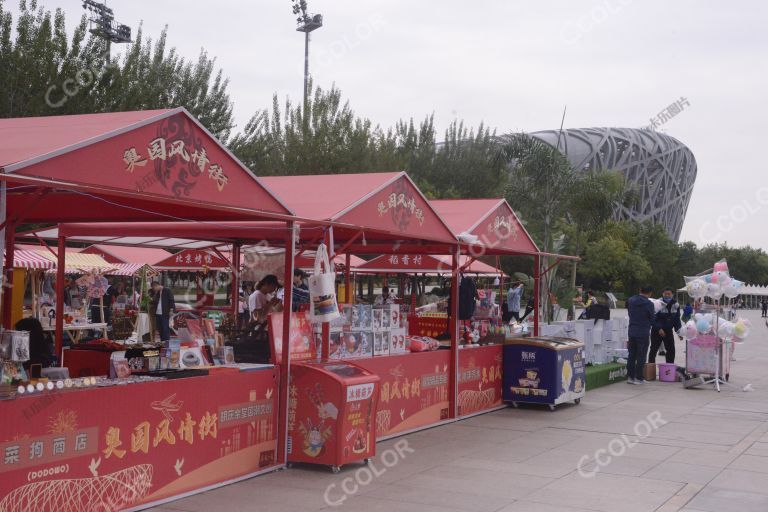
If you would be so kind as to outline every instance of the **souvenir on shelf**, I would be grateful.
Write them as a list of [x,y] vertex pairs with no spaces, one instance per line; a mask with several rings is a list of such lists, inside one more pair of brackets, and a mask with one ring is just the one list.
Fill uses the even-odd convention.
[[379,308],[373,308],[372,311],[372,328],[374,331],[378,331],[382,330],[382,326],[383,322],[382,318],[383,316],[383,310]]
[[406,347],[406,333],[405,329],[401,328],[397,328],[392,330],[390,334],[390,339],[389,350],[390,354],[400,353],[404,353],[408,351]]
[[374,331],[373,333],[374,355],[385,355],[389,354],[389,333],[382,331]]
[[391,315],[392,305],[384,305],[381,310],[381,330],[389,330],[391,327],[391,322],[392,318]]
[[372,328],[371,320],[372,310],[370,305],[359,304],[352,307],[351,314],[351,326],[353,330],[360,330],[364,331]]
[[181,368],[195,368],[209,364],[202,347],[181,347],[180,352],[180,357],[179,359]]

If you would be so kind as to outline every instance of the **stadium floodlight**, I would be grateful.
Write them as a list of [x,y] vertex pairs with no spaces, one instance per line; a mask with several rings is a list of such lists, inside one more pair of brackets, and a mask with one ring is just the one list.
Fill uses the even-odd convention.
[[107,43],[107,56],[109,59],[110,43],[128,43],[132,42],[131,33],[131,27],[119,23],[114,20],[114,11],[104,3],[97,2],[93,0],[83,0],[83,8],[91,13],[89,31],[97,37],[104,39]]
[[298,25],[296,30],[305,34],[304,74],[304,106],[306,110],[308,100],[309,72],[309,62],[308,58],[309,52],[309,34],[313,31],[323,26],[323,18],[321,14],[316,14],[312,15],[307,13],[307,4],[306,0],[292,0],[293,5],[292,10],[293,14],[297,16],[297,23]]

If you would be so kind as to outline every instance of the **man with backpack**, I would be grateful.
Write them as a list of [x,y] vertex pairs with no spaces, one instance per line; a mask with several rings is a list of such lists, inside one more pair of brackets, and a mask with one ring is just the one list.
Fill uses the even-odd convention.
[[679,305],[673,296],[674,292],[671,288],[666,288],[663,292],[662,299],[663,305],[661,310],[656,314],[651,332],[651,343],[649,357],[649,362],[655,362],[657,354],[662,343],[664,344],[666,363],[674,363],[675,359],[675,342],[674,333],[680,330],[682,326],[681,321],[681,311]]

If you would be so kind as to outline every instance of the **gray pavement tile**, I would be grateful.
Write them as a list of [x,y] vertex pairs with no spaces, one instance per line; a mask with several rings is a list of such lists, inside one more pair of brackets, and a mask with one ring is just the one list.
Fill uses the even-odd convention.
[[652,459],[647,459],[632,457],[627,455],[616,457],[611,457],[606,464],[599,464],[596,462],[591,462],[583,466],[583,471],[589,473],[596,472],[632,476],[640,476],[659,465],[660,461]]
[[768,508],[768,497],[764,494],[713,488],[708,486],[693,498],[686,506],[693,510],[699,510],[705,512],[720,512],[734,510],[738,510],[738,512],[765,512]]
[[708,484],[708,487],[727,490],[768,495],[768,473],[761,473],[727,468],[717,475],[718,476]]
[[768,473],[768,457],[751,455],[745,453],[745,454],[738,456],[734,461],[729,464],[728,468],[749,471],[764,473]]
[[512,502],[512,499],[496,496],[480,496],[473,494],[411,486],[404,483],[397,483],[390,485],[379,487],[365,495],[369,497],[454,509],[471,512],[493,512]]
[[582,508],[576,505],[571,505],[565,506],[534,502],[526,500],[518,500],[511,504],[504,507],[496,512],[589,512],[593,509]]
[[599,473],[589,479],[574,473],[528,495],[526,500],[564,506],[574,505],[607,512],[619,510],[623,512],[645,512],[655,510],[676,494],[684,484],[634,477]]
[[643,478],[648,478],[669,481],[705,485],[720,473],[721,469],[716,467],[700,465],[696,465],[670,461],[663,461],[643,474]]

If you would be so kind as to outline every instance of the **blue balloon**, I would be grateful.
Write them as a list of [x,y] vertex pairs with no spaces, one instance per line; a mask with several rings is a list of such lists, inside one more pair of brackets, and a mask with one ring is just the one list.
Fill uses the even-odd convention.
[[699,319],[696,323],[697,330],[701,333],[704,334],[709,332],[711,328],[711,324],[704,319]]
[[706,283],[711,283],[712,281],[712,274],[708,274],[704,276],[704,279]]

